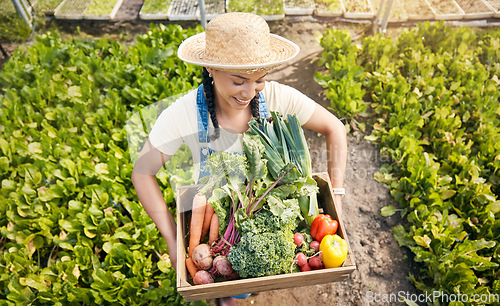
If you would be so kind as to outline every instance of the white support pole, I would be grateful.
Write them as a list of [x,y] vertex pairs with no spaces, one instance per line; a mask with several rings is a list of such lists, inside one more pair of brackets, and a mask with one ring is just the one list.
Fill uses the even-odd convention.
[[389,18],[392,7],[394,0],[387,0],[387,2],[384,15],[380,26],[380,33],[385,33]]
[[373,22],[372,32],[374,35],[379,31],[380,23],[386,0],[373,0],[376,1],[380,1],[379,8],[376,17]]
[[31,30],[32,26],[32,19],[31,15],[28,10],[28,8],[24,0],[12,0],[12,2],[17,12],[30,28]]
[[200,17],[201,24],[203,28],[206,28],[207,23],[206,19],[205,8],[205,1],[203,0],[198,0],[199,3]]

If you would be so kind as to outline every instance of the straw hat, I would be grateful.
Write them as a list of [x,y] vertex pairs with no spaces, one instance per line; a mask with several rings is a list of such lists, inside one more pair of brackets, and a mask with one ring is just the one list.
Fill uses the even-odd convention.
[[293,58],[298,54],[299,48],[296,44],[282,37],[270,33],[269,27],[265,20],[260,16],[248,13],[225,13],[217,16],[208,23],[205,32],[190,37],[181,44],[178,50],[178,57],[185,62],[205,67],[209,67],[220,70],[243,73],[250,73],[260,71],[268,71]]

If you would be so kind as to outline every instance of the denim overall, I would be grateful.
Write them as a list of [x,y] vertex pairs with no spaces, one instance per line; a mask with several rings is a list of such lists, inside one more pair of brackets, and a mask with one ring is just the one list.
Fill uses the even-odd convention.
[[[208,130],[209,120],[209,116],[203,89],[203,84],[198,87],[197,92],[197,106],[198,110],[197,114],[198,130],[198,137],[200,143],[209,143],[210,141]],[[206,163],[206,158],[215,151],[212,148],[202,145],[200,149],[200,170],[199,179],[208,175],[210,175],[205,167]],[[261,118],[269,118],[268,108],[263,95],[262,92],[259,92],[259,114]]]

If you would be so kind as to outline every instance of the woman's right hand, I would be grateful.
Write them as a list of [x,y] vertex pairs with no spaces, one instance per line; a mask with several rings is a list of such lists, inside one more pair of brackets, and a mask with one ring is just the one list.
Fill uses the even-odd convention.
[[175,271],[176,270],[177,272],[177,243],[175,238],[173,241],[168,241],[170,240],[169,238],[171,237],[164,237],[165,241],[167,242],[168,252],[171,264]]

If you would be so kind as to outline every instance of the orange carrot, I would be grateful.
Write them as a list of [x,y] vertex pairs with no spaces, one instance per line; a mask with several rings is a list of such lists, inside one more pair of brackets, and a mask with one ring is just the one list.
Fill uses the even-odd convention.
[[200,194],[196,194],[193,199],[192,213],[191,217],[191,221],[189,231],[190,240],[189,241],[189,252],[188,250],[189,257],[191,257],[194,249],[200,244],[204,216],[207,203],[205,195]]
[[217,215],[217,214],[214,213],[212,216],[210,227],[209,240],[209,245],[212,246],[213,242],[214,242],[218,239],[219,235],[219,219]]
[[214,213],[214,209],[213,207],[209,202],[206,206],[205,212],[204,219],[201,236],[201,241],[205,241],[204,240],[206,236],[209,232],[210,224],[211,224],[212,216]]
[[185,261],[187,269],[192,278],[194,279],[194,276],[198,270],[198,269],[191,258],[189,256]]

